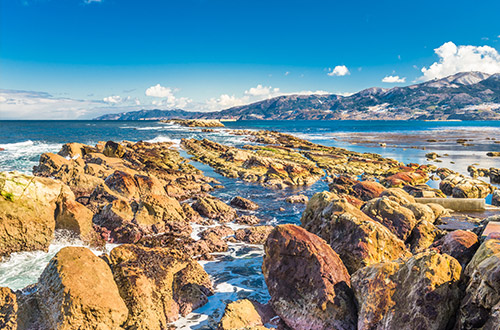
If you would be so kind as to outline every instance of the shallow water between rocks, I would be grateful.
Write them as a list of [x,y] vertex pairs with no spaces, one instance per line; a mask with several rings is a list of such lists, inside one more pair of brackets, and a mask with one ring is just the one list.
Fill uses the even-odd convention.
[[[353,151],[377,153],[404,162],[431,163],[466,174],[467,166],[476,162],[481,167],[500,167],[500,160],[485,156],[487,151],[500,151],[500,144],[493,143],[489,138],[500,135],[500,122],[439,123],[407,122],[301,122],[274,122],[264,121],[227,123],[226,128],[203,134],[200,130],[155,122],[101,122],[91,121],[49,122],[0,122],[0,148],[6,149],[0,152],[0,171],[15,170],[31,174],[32,166],[37,165],[39,156],[45,152],[57,152],[64,142],[76,142],[94,144],[100,140],[131,141],[147,140],[151,142],[172,141],[178,147],[181,138],[206,138],[225,144],[239,146],[250,143],[244,137],[231,135],[227,129],[270,129],[290,133],[310,141],[330,146],[344,147]],[[202,265],[213,280],[215,294],[209,298],[209,303],[172,324],[178,329],[214,329],[223,312],[227,302],[243,298],[250,298],[265,303],[269,297],[261,270],[263,251],[263,246],[238,243],[230,243],[228,252],[216,254],[215,261],[202,261]],[[224,188],[214,190],[211,194],[228,203],[233,196],[241,196],[256,202],[261,207],[256,211],[246,211],[262,219],[264,224],[275,225],[289,223],[300,224],[300,218],[305,206],[300,204],[291,204],[284,202],[287,196],[300,193],[311,197],[314,193],[328,189],[327,183],[321,180],[310,186],[294,189],[276,190],[266,188],[239,180],[226,178],[216,173],[209,166],[196,162],[191,163],[207,175],[220,181]],[[64,246],[83,246],[82,242],[69,239],[64,233],[58,232],[48,252],[25,252],[17,253],[0,263],[0,285],[16,289],[35,283],[50,259]],[[457,146],[455,139],[462,134],[475,141],[475,145],[468,147]],[[425,154],[432,151],[446,156],[440,157],[441,163],[427,162]],[[427,138],[438,135],[446,141],[427,143]],[[452,227],[461,221],[465,227],[474,225],[457,217],[456,224],[450,219]],[[206,227],[194,226],[194,237]],[[182,156],[189,158],[185,151],[179,150]],[[436,187],[437,181],[430,181],[429,185]],[[107,250],[113,249],[114,245],[109,244]],[[488,214],[477,214],[481,217]],[[94,251],[97,255],[103,252]],[[385,147],[379,145],[386,142]]]

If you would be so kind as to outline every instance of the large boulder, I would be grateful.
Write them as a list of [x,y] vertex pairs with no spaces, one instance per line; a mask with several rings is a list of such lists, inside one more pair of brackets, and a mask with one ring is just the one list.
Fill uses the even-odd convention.
[[432,208],[425,204],[417,203],[410,203],[403,206],[405,207],[411,211],[412,211],[417,221],[421,221],[423,220],[428,221],[432,223],[434,223],[436,219],[436,215]]
[[416,253],[424,251],[432,245],[437,237],[441,234],[441,231],[432,223],[426,220],[420,220],[417,224],[412,231],[406,242],[410,247],[412,253]]
[[225,309],[224,314],[219,323],[218,330],[225,330],[254,329],[258,327],[260,329],[269,329],[263,326],[270,321],[270,320],[275,314],[271,307],[268,305],[264,305],[257,302],[246,299],[235,301],[227,304]]
[[134,329],[163,329],[167,328],[168,323],[177,320],[180,314],[185,316],[195,309],[203,305],[208,301],[207,297],[213,293],[212,286],[208,275],[199,264],[188,256],[175,249],[161,248],[149,248],[132,245],[122,245],[113,249],[109,256],[109,262],[121,295],[129,310],[129,316],[125,326]]
[[405,241],[417,223],[414,213],[409,209],[390,199],[385,197],[369,200],[363,207],[362,211],[369,216],[385,226],[399,238]]
[[451,174],[441,181],[440,186],[440,190],[447,195],[451,195],[456,198],[484,198],[493,191],[492,186],[489,184],[481,180],[463,176],[459,174]]
[[46,178],[34,177],[14,172],[7,173],[3,171],[0,175],[0,258],[8,255],[13,252],[38,250],[47,250],[52,240],[55,227],[55,221],[54,214],[56,207],[56,202],[60,195],[71,194],[68,187],[58,181]]
[[426,173],[421,171],[417,171],[411,172],[400,172],[393,175],[387,177],[382,180],[382,183],[387,187],[402,187],[406,185],[413,185],[422,184],[428,181],[428,177]]
[[41,319],[46,329],[120,329],[127,318],[128,309],[120,295],[112,274],[106,262],[93,254],[89,249],[81,247],[65,247],[58,252],[45,269],[39,279],[37,286],[36,297],[41,315]]
[[208,218],[217,220],[221,222],[229,222],[235,219],[236,215],[236,211],[231,207],[215,197],[208,196],[206,197],[200,197],[192,204],[192,208],[198,212],[199,214]]
[[63,229],[68,230],[76,234],[84,241],[92,241],[96,236],[93,226],[92,220],[94,215],[88,208],[72,199],[65,196],[60,196],[57,201],[57,206],[55,212],[56,229]]
[[399,260],[381,263],[363,268],[352,275],[352,284],[358,304],[358,329],[364,330],[371,329],[390,330],[421,329],[437,330],[450,328],[460,300],[459,280],[461,273],[461,266],[454,258],[434,252],[422,252],[407,260]]
[[500,206],[500,190],[496,190],[493,192],[492,199],[492,205],[496,206]]
[[274,310],[289,327],[293,329],[356,329],[356,319],[355,306],[350,285],[350,277],[344,265],[338,255],[320,238],[295,225],[279,225],[269,236],[265,246],[265,254],[262,269],[271,297],[270,302]]
[[322,192],[314,195],[308,204],[301,218],[302,227],[326,240],[330,245],[340,256],[350,273],[365,266],[384,261],[388,261],[410,255],[403,241],[380,223],[372,219],[344,199],[339,199],[335,194],[328,192]]
[[460,264],[464,267],[467,265],[474,255],[479,246],[479,243],[477,235],[470,231],[462,230],[456,230],[449,233],[433,243],[432,247],[439,251],[440,253],[447,254],[453,257],[458,260]]
[[459,316],[457,322],[457,329],[475,329],[479,328],[486,329],[498,329],[498,324],[494,322],[499,320],[500,300],[500,240],[493,239],[489,239],[482,244],[467,267],[466,272],[470,279],[466,289],[466,293],[461,303]]

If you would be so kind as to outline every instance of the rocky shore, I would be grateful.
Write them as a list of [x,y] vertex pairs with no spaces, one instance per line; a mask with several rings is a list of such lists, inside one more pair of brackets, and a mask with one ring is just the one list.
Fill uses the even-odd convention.
[[224,127],[224,125],[221,121],[214,119],[173,119],[171,120],[162,120],[161,122],[177,124],[178,125],[186,127],[204,127],[209,128],[220,127]]
[[[47,251],[57,230],[65,230],[92,247],[102,249],[104,253],[98,257],[87,247],[66,247],[59,251],[48,264],[36,283],[18,291],[0,287],[0,329],[170,329],[174,321],[205,305],[215,292],[212,278],[199,262],[214,259],[234,242],[264,246],[262,271],[271,299],[267,302],[243,299],[227,303],[225,311],[213,326],[219,329],[497,329],[500,322],[500,233],[482,235],[488,223],[500,220],[500,215],[489,217],[474,225],[472,230],[446,230],[439,225],[454,212],[436,203],[419,203],[421,197],[484,198],[492,193],[492,204],[500,203],[500,191],[495,186],[498,168],[487,169],[490,183],[477,178],[485,175],[465,176],[434,165],[406,164],[378,155],[319,145],[287,134],[267,131],[231,131],[247,139],[248,144],[240,148],[225,145],[208,140],[184,139],[180,146],[196,160],[210,166],[221,175],[275,189],[283,189],[286,202],[298,205],[306,204],[300,223],[271,226],[256,215],[261,205],[235,194],[226,202],[214,196],[221,183],[197,169],[169,143],[127,142],[100,142],[94,146],[75,143],[65,144],[59,152],[42,154],[32,176],[13,172],[0,172],[0,259],[22,251]],[[296,194],[292,188],[311,185],[321,180],[328,182],[328,189],[311,197]],[[439,189],[430,187],[425,183],[432,177],[440,179]],[[109,252],[105,250],[105,243],[120,244]]]

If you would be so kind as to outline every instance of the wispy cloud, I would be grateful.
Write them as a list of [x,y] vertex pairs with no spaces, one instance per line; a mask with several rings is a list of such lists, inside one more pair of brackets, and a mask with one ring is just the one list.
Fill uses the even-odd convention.
[[191,99],[184,97],[178,97],[174,95],[179,90],[175,88],[161,86],[159,83],[146,89],[145,94],[147,96],[156,98],[158,99],[153,100],[152,104],[158,107],[175,108],[184,108],[189,105],[192,101]]
[[350,75],[350,72],[348,68],[344,65],[338,65],[331,69],[331,68],[327,71],[330,71],[326,74],[329,76],[343,76]]
[[417,80],[424,81],[442,78],[459,72],[478,71],[488,73],[496,73],[500,72],[500,55],[496,49],[489,46],[456,45],[452,42],[447,42],[434,50],[440,59],[428,67],[423,67],[420,71],[424,74]]
[[401,78],[397,75],[393,76],[387,76],[382,79],[382,82],[387,83],[404,83],[406,81],[406,77],[403,77]]

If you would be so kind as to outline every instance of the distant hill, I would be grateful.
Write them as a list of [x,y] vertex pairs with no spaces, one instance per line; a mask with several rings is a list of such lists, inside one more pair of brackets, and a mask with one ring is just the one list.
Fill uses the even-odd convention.
[[102,120],[151,120],[181,118],[195,118],[249,120],[257,119],[264,120],[292,120],[296,119],[311,120],[337,120],[341,119],[364,120],[378,119],[383,120],[500,120],[500,74],[491,75],[479,72],[463,72],[444,78],[429,81],[404,87],[396,87],[389,89],[375,87],[363,90],[350,96],[341,96],[332,94],[322,95],[284,95],[246,105],[234,107],[220,111],[210,112],[191,112],[178,109],[170,110],[145,110],[102,116],[95,119]]

